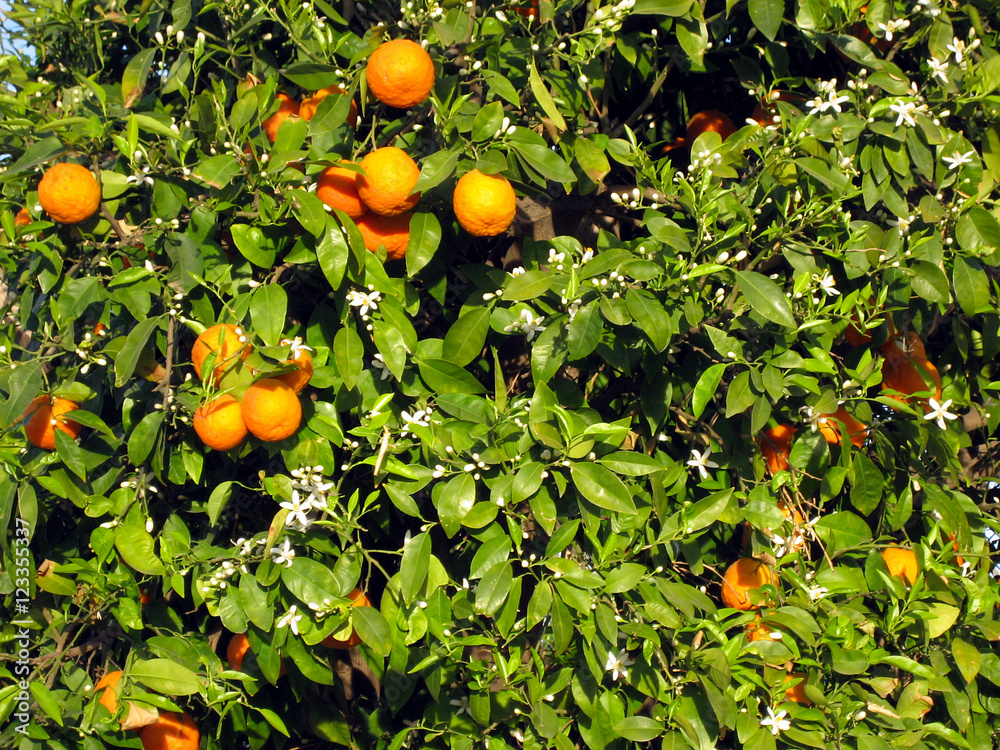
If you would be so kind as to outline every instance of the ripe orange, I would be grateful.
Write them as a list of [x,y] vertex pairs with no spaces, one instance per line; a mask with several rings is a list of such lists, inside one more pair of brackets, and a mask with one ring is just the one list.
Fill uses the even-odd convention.
[[890,547],[882,551],[883,559],[890,575],[902,578],[911,585],[916,582],[919,569],[916,555],[912,549],[897,547]]
[[37,447],[47,450],[56,450],[55,433],[57,429],[74,439],[78,437],[82,428],[81,424],[65,418],[65,415],[78,409],[78,404],[67,399],[42,395],[32,400],[25,412],[26,423],[25,434],[28,441]]
[[369,91],[380,101],[392,107],[405,109],[419,105],[427,99],[435,83],[435,67],[429,55],[420,44],[407,39],[398,39],[382,43],[370,56],[366,71],[366,79]]
[[14,225],[17,228],[22,228],[28,225],[33,221],[26,207],[22,207],[15,216]]
[[85,167],[74,163],[58,163],[47,169],[38,186],[38,199],[42,207],[54,221],[66,224],[76,224],[88,219],[98,211],[101,199],[101,188],[91,171]]
[[238,446],[246,436],[248,431],[242,415],[241,404],[230,394],[223,394],[211,401],[200,405],[194,414],[193,425],[196,432],[205,445],[219,451],[226,451]]
[[[882,363],[882,391],[898,391],[902,396],[888,393],[889,397],[906,403],[914,400],[906,397],[916,393],[931,392],[936,400],[940,400],[942,393],[942,381],[938,370],[929,360],[905,355],[887,357]],[[926,404],[927,398],[921,398],[917,400]],[[932,385],[927,385],[929,380]]]
[[772,630],[766,625],[758,619],[744,626],[748,642],[762,641],[768,641],[775,640],[771,638]]
[[[335,84],[323,88],[315,92],[311,96],[304,98],[299,108],[298,115],[305,120],[311,120],[315,115],[320,102],[328,96],[332,94],[346,95],[346,91],[341,84]],[[357,104],[352,100],[349,107],[347,122],[353,127],[357,127],[359,121],[358,116]]]
[[328,205],[343,212],[353,219],[359,218],[367,212],[368,208],[359,195],[357,182],[359,174],[352,170],[337,166],[331,166],[322,172],[317,181],[316,196]]
[[374,212],[384,216],[394,216],[415,208],[421,193],[412,193],[420,174],[420,169],[411,157],[401,149],[390,145],[375,150],[364,157],[360,164],[363,172],[357,176],[357,190],[362,201]]
[[867,438],[867,426],[848,413],[844,406],[840,406],[834,414],[821,416],[819,420],[819,430],[829,444],[841,444],[841,429],[845,429],[854,448],[862,448]]
[[718,132],[724,141],[739,130],[727,114],[719,110],[710,109],[699,112],[692,116],[687,124],[685,134],[685,141],[689,147],[698,137],[705,132]]
[[242,416],[250,433],[264,442],[273,442],[286,439],[297,431],[301,423],[302,409],[297,395],[291,387],[277,378],[265,378],[255,382],[246,390],[241,403]]
[[113,715],[117,708],[117,698],[116,687],[124,673],[120,669],[106,673],[94,686],[93,692],[95,696],[99,696],[99,702]]
[[921,337],[916,332],[911,330],[905,336],[899,336],[893,335],[880,349],[884,356],[889,359],[907,356],[917,359],[927,359],[926,347]]
[[[340,640],[333,637],[333,635],[327,636],[321,643],[329,648],[342,649],[348,649],[359,645],[362,641],[356,630],[352,630],[351,635],[345,640]],[[359,589],[355,587],[347,596],[354,607],[371,607],[372,603],[364,593]]]
[[469,233],[478,237],[485,237],[498,235],[506,231],[512,223],[516,210],[516,198],[513,188],[508,180],[500,174],[488,175],[474,169],[459,179],[453,193],[453,210],[460,225]]
[[241,671],[243,659],[246,653],[249,649],[249,642],[246,635],[242,633],[238,633],[233,635],[229,642],[227,649],[227,662],[231,670]]
[[530,2],[526,5],[514,7],[512,9],[515,13],[519,14],[526,18],[530,21],[538,18],[539,14],[539,0],[530,0]]
[[812,705],[812,701],[806,696],[805,690],[805,686],[808,677],[807,673],[797,672],[786,674],[785,683],[797,681],[797,684],[787,688],[785,694],[787,700],[806,705]]
[[244,360],[251,354],[252,347],[246,334],[241,328],[231,324],[217,324],[210,327],[197,338],[192,348],[191,357],[197,375],[203,378],[203,364],[211,352],[215,354],[213,377],[213,382],[217,384],[224,374],[239,361]]
[[741,558],[729,566],[724,575],[721,597],[724,606],[746,611],[757,608],[762,605],[752,603],[748,592],[753,589],[758,589],[763,586],[775,583],[775,577],[770,567],[764,563],[753,558]]
[[144,750],[198,750],[200,739],[200,733],[197,726],[191,717],[185,713],[170,712],[160,710],[157,723],[143,727],[140,731],[140,737]]
[[275,141],[277,132],[281,124],[290,116],[299,114],[300,106],[299,102],[283,92],[278,92],[277,97],[280,103],[277,111],[262,123],[263,130],[271,143]]
[[788,504],[783,500],[779,500],[777,507],[785,518],[787,520],[798,526],[804,524],[804,519],[801,513],[797,509],[789,508]]
[[409,212],[395,216],[383,216],[370,211],[355,222],[364,240],[365,246],[370,252],[376,252],[381,245],[385,246],[388,260],[398,260],[405,256],[409,240],[409,228],[413,213]]
[[790,424],[781,424],[767,430],[763,434],[761,442],[761,451],[764,456],[767,466],[772,474],[789,468],[788,458],[790,454],[790,446],[797,429]]
[[294,340],[284,339],[279,343],[291,346],[290,357],[284,364],[294,364],[298,368],[293,371],[276,376],[276,378],[287,384],[296,394],[300,394],[312,378],[314,367],[309,347],[305,346],[300,337],[296,337]]

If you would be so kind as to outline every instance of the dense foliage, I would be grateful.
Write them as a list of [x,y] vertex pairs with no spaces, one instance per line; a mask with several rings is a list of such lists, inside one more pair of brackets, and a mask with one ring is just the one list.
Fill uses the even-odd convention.
[[[1000,216],[1000,16],[993,0],[620,0],[615,4],[541,0],[535,6],[428,0],[389,2],[13,2],[22,52],[0,57],[0,273],[0,505],[6,656],[0,657],[0,746],[25,748],[139,747],[136,732],[118,728],[130,707],[187,712],[199,725],[202,748],[625,748],[993,748],[1000,740],[997,496]],[[324,207],[313,187],[325,167],[398,145],[422,167],[406,259],[368,252],[352,219]],[[302,395],[302,427],[280,443],[248,438],[230,451],[208,450],[191,427],[194,411],[221,390],[239,398],[256,378],[287,372],[291,338],[311,348],[316,371]],[[387,37],[420,40],[437,67],[431,99],[407,111],[367,97],[365,61]],[[519,195],[512,232],[475,239],[456,224],[450,198],[457,178],[472,169],[508,177]],[[36,196],[41,173],[61,160],[88,166],[102,186],[100,214],[75,226],[52,222]],[[254,351],[214,385],[190,363],[195,336],[218,322],[241,325]],[[76,401],[77,439],[57,429],[52,452],[28,444],[21,417],[39,393]],[[773,582],[749,593],[749,610],[722,606],[722,575],[733,561],[749,556],[774,569]],[[326,96],[311,120],[289,118],[270,142],[262,128],[282,91],[297,99],[339,82],[350,96]],[[710,108],[730,115],[737,132],[706,132],[678,145],[690,115]],[[121,668],[116,717],[91,696],[93,683]],[[891,575],[883,550],[912,548],[919,575]],[[239,672],[225,663],[231,633],[245,633],[251,648]],[[787,455],[762,435],[780,424],[797,427]],[[30,680],[18,671],[19,627],[30,632]],[[354,631],[362,643],[349,651],[320,643]],[[358,587],[375,606],[351,606]]]

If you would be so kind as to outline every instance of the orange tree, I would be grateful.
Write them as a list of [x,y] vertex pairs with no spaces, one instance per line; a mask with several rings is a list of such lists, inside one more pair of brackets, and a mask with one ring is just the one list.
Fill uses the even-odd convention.
[[[0,496],[4,656],[0,656],[0,746],[26,748],[156,747],[249,748],[377,747],[506,748],[995,748],[1000,707],[996,476],[1000,137],[1000,16],[990,0],[643,0],[500,3],[159,2],[64,3],[12,2],[18,53],[0,56],[0,272]],[[113,714],[91,687],[118,669]],[[224,658],[235,633],[248,645],[238,665]],[[24,427],[54,399],[48,424]],[[51,191],[42,177],[59,164],[60,181]]]

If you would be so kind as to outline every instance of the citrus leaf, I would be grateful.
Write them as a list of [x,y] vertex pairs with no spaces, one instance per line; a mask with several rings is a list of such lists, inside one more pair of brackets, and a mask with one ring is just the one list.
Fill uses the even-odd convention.
[[115,527],[114,532],[115,545],[125,564],[140,573],[148,575],[165,575],[166,571],[162,563],[155,553],[153,537],[147,532],[143,526],[123,523]]
[[727,365],[726,363],[718,363],[711,366],[702,373],[693,391],[691,409],[693,418],[699,419],[707,406],[716,395]]
[[400,565],[400,585],[403,602],[408,605],[412,603],[423,587],[429,572],[431,556],[431,540],[427,533],[421,533],[410,539],[404,548]]
[[191,695],[199,691],[200,681],[197,674],[186,667],[168,659],[157,658],[146,660],[136,660],[128,671],[129,676],[151,689],[165,695],[178,696]]
[[443,353],[446,359],[460,367],[466,366],[482,353],[490,325],[490,310],[485,307],[479,307],[464,310],[458,319],[447,332],[444,339]]
[[626,514],[636,514],[636,509],[631,494],[620,478],[603,466],[593,463],[578,462],[573,465],[571,475],[575,485],[583,497],[600,508]]
[[795,328],[796,324],[790,303],[781,289],[774,281],[760,273],[749,271],[735,271],[736,278],[740,291],[754,310],[763,317],[787,328]]
[[265,345],[270,346],[278,346],[284,330],[286,319],[288,304],[287,294],[282,286],[278,284],[265,284],[254,290],[250,302],[250,312],[255,332],[260,335]]
[[540,75],[535,64],[535,57],[531,55],[529,71],[529,86],[538,103],[545,114],[559,131],[567,130],[567,124]]

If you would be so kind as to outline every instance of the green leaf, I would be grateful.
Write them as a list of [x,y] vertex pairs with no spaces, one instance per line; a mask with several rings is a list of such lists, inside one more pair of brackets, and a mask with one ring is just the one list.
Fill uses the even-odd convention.
[[215,525],[220,515],[224,509],[232,495],[232,489],[236,482],[226,481],[220,483],[213,489],[208,502],[208,512],[210,524]]
[[860,548],[872,539],[871,530],[865,521],[855,514],[847,511],[824,515],[814,527],[817,534],[826,545],[828,555],[832,559],[844,551]]
[[737,284],[741,292],[753,309],[763,317],[787,328],[795,328],[796,324],[793,312],[789,301],[780,287],[768,277],[754,271],[735,271]]
[[460,367],[467,365],[479,356],[482,352],[490,326],[490,310],[484,306],[464,310],[445,335],[442,352],[447,360]]
[[868,668],[869,664],[864,652],[854,649],[842,647],[832,642],[829,646],[831,654],[832,663],[832,667],[835,672],[846,675],[856,675],[863,674]]
[[473,120],[471,135],[472,140],[477,143],[491,140],[495,138],[502,123],[504,112],[502,102],[494,101],[481,108]]
[[544,82],[539,74],[535,64],[535,57],[531,55],[529,70],[529,86],[535,98],[545,114],[559,131],[567,130],[567,124]]
[[630,492],[620,478],[603,466],[593,463],[577,462],[572,465],[571,475],[575,485],[583,497],[598,507],[620,513],[633,514],[637,512]]
[[627,741],[636,742],[649,742],[663,734],[665,727],[664,723],[648,717],[635,715],[627,717],[613,725],[613,731]]
[[240,163],[235,156],[224,154],[210,157],[196,166],[191,172],[191,176],[205,183],[210,186],[221,190],[231,184],[242,169]]
[[442,232],[439,220],[434,213],[426,212],[415,212],[412,217],[410,223],[410,235],[405,257],[408,278],[412,278],[431,262],[439,249],[442,236]]
[[477,613],[492,616],[506,601],[513,582],[513,573],[509,560],[503,560],[488,569],[477,585],[475,596],[475,609]]
[[347,389],[353,389],[357,383],[364,368],[363,356],[364,352],[364,344],[353,327],[344,327],[335,334],[333,351],[336,368]]
[[429,190],[447,180],[454,172],[461,153],[457,151],[440,150],[425,158],[420,166],[420,173],[413,192],[421,192]]
[[702,373],[693,391],[691,408],[693,417],[698,420],[704,411],[705,407],[714,399],[727,366],[727,363],[718,363],[711,366]]
[[730,418],[743,412],[753,404],[757,397],[750,385],[750,372],[745,370],[736,375],[730,384],[727,392],[725,417]]
[[440,393],[479,393],[485,391],[485,387],[470,373],[452,362],[444,359],[432,358],[416,360],[420,376],[430,390]]
[[914,293],[928,301],[946,304],[951,300],[949,281],[943,270],[938,266],[927,261],[918,260],[909,265],[912,273],[911,284]]
[[591,354],[598,345],[603,329],[603,325],[598,301],[592,301],[579,309],[568,327],[567,340],[568,351],[570,359],[581,359]]
[[419,533],[404,546],[399,573],[401,593],[404,604],[412,604],[423,587],[429,573],[431,557],[431,539],[427,533]]
[[858,454],[855,458],[851,468],[851,503],[861,514],[866,516],[872,512],[882,500],[884,478],[882,474],[872,461],[865,454]]
[[161,317],[153,317],[139,321],[129,333],[114,360],[115,364],[115,387],[123,387],[132,376],[141,360],[148,341],[153,332],[159,325],[161,321]]
[[38,680],[32,680],[29,684],[30,690],[32,695],[35,699],[39,708],[52,720],[60,726],[64,726],[61,703],[45,684]]
[[547,179],[567,185],[576,183],[576,176],[572,169],[558,153],[545,145],[527,141],[516,134],[509,137],[509,144],[528,166],[535,170]]
[[122,523],[114,528],[114,536],[115,546],[122,558],[129,567],[142,574],[162,576],[166,574],[164,566],[154,551],[154,541],[152,536],[147,532],[143,526],[126,523]]
[[687,15],[690,11],[694,0],[637,0],[635,6],[631,9],[631,13],[639,15],[660,15],[674,17],[679,17]]
[[266,240],[263,233],[259,227],[246,224],[234,224],[231,228],[233,239],[240,253],[249,261],[262,268],[270,268],[274,263],[276,253],[274,248]]
[[377,654],[383,657],[387,656],[391,653],[392,640],[389,626],[380,611],[373,607],[356,607],[351,610],[351,622],[363,642]]
[[343,594],[339,583],[328,566],[316,560],[303,556],[296,556],[290,566],[281,568],[281,578],[282,582],[289,592],[305,605],[322,603],[326,599],[335,599]]
[[643,566],[636,563],[624,563],[607,574],[604,588],[607,593],[612,594],[623,593],[632,591],[641,580],[646,576],[649,571]]
[[250,312],[255,332],[259,335],[267,346],[278,346],[285,328],[288,303],[287,294],[282,286],[278,284],[265,284],[255,289],[251,297],[250,306]]
[[504,290],[503,299],[512,302],[524,301],[536,298],[550,289],[552,282],[552,274],[539,270],[531,270],[510,278]]
[[142,97],[149,74],[157,51],[155,47],[138,51],[129,61],[123,74],[121,85],[121,94],[125,107],[130,108],[136,101]]
[[955,636],[951,643],[952,655],[959,670],[966,683],[972,683],[979,673],[982,662],[982,658],[980,652],[970,643]]
[[654,349],[659,352],[665,350],[670,341],[672,330],[672,323],[662,303],[650,292],[643,289],[629,288],[625,296],[628,312]]
[[9,380],[2,385],[8,393],[8,397],[0,408],[0,426],[12,426],[19,422],[30,403],[39,393],[42,389],[43,383],[41,362],[36,360],[28,362],[21,366],[8,368]]
[[451,478],[435,488],[434,497],[442,529],[449,538],[453,537],[461,528],[462,522],[475,503],[476,499],[476,483],[471,474],[464,472]]
[[339,289],[344,277],[350,255],[350,248],[345,235],[338,225],[332,220],[326,224],[326,229],[320,236],[315,248],[317,260],[324,275],[332,289]]
[[954,287],[956,299],[966,315],[972,316],[991,310],[990,297],[990,286],[985,270],[979,261],[973,258],[960,256],[955,258],[955,262],[952,273],[952,283]]
[[141,464],[147,459],[155,444],[166,416],[165,412],[161,410],[147,413],[133,430],[128,441],[128,454],[130,462],[137,466]]
[[128,672],[129,677],[138,681],[150,689],[165,695],[176,696],[192,695],[198,692],[200,687],[200,681],[197,674],[190,669],[169,659],[156,658],[147,660],[140,659],[135,661]]

